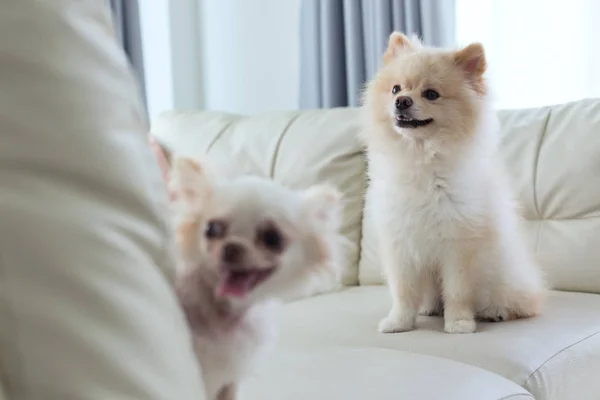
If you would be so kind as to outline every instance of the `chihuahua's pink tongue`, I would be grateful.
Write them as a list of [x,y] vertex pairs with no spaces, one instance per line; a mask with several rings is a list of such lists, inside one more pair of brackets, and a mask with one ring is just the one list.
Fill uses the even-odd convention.
[[258,277],[253,273],[228,273],[216,288],[216,295],[219,297],[225,296],[244,297],[251,291],[255,284]]

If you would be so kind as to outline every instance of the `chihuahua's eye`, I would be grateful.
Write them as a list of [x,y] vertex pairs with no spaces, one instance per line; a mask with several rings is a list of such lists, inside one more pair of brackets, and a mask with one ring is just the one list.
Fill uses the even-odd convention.
[[213,220],[208,222],[205,228],[205,234],[206,238],[211,239],[217,239],[225,237],[227,227],[225,223],[217,220]]
[[392,94],[394,94],[398,93],[401,89],[400,85],[394,85],[392,89]]
[[259,239],[265,247],[271,250],[276,251],[281,251],[284,244],[284,240],[281,234],[277,229],[273,228],[267,228],[259,234]]
[[422,94],[423,97],[430,101],[433,101],[439,98],[440,97],[439,93],[434,90],[430,89],[426,89]]

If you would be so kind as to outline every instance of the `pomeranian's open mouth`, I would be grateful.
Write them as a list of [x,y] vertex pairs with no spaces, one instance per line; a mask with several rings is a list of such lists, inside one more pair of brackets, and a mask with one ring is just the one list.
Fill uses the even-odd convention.
[[415,119],[407,115],[401,114],[396,115],[396,126],[403,128],[416,128],[425,126],[433,122],[432,118],[421,120]]
[[221,279],[216,291],[216,295],[220,297],[225,296],[230,296],[242,298],[249,294],[254,288],[265,281],[275,272],[276,268],[275,266],[267,268],[223,269]]

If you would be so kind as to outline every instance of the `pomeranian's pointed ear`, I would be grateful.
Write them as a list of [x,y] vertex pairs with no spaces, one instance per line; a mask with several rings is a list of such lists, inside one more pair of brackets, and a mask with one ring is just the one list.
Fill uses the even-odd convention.
[[461,66],[467,75],[475,76],[479,76],[483,75],[487,68],[487,64],[483,45],[480,43],[473,43],[456,52],[454,56],[454,59],[457,65]]
[[204,205],[212,190],[214,182],[207,160],[194,159],[187,157],[178,156],[173,159],[169,184],[169,190],[174,199],[173,201],[183,206],[190,211],[196,211]]
[[341,226],[343,207],[342,194],[337,188],[329,184],[319,184],[306,189],[303,195],[305,207],[309,218],[319,224],[322,224],[330,229],[337,230]]
[[487,68],[487,64],[483,45],[480,43],[474,43],[458,51],[454,55],[454,60],[456,64],[462,68],[467,78],[476,92],[481,95],[485,95],[487,88],[485,80],[483,76]]
[[419,50],[422,46],[421,42],[418,37],[419,36],[413,34],[409,37],[404,34],[400,32],[394,32],[390,34],[387,49],[384,54],[383,58],[384,64],[389,62],[404,52],[409,52]]

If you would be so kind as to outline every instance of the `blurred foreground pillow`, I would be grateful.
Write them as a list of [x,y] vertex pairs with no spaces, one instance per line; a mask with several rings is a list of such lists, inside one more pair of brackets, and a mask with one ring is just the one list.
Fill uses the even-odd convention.
[[147,145],[137,92],[124,55],[115,40],[107,3],[98,0],[0,1],[0,387],[0,392],[10,399],[202,399],[202,384],[184,320],[169,285],[175,267],[166,220],[166,197],[157,164]]

